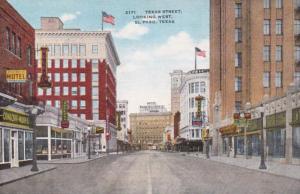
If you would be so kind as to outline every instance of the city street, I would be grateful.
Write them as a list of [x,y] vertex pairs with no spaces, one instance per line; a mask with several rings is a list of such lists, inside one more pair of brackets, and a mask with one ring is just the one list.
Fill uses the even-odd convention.
[[70,193],[75,194],[102,193],[131,194],[148,194],[152,193],[159,194],[184,194],[182,193],[191,194],[201,193],[205,194],[216,193],[255,194],[265,193],[292,194],[300,194],[300,182],[295,179],[287,178],[259,172],[202,159],[191,157],[178,153],[170,153],[151,151],[142,151],[129,154],[119,155],[113,155],[89,162],[81,164],[70,164],[58,165],[57,169],[0,187],[0,194],[7,194],[24,193],[29,194],[66,194]]

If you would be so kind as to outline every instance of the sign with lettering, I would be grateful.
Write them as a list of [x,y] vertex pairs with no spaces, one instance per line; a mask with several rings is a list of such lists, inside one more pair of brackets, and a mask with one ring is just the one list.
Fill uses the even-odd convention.
[[62,103],[62,116],[61,127],[63,128],[67,128],[69,127],[68,112],[68,104],[66,100],[63,100]]
[[25,114],[19,113],[12,111],[4,109],[0,109],[0,120],[1,122],[5,122],[15,124],[22,125],[28,127],[29,125],[29,116]]
[[9,83],[25,83],[27,79],[27,71],[25,70],[6,70],[6,81]]
[[273,115],[268,115],[266,118],[266,127],[267,129],[272,128],[285,128],[286,124],[286,112],[280,112],[282,113],[271,114]]
[[39,82],[38,83],[38,87],[43,88],[48,88],[52,87],[52,83],[49,80],[49,78],[47,74],[47,69],[48,53],[48,48],[46,47],[41,47],[41,60],[42,74]]

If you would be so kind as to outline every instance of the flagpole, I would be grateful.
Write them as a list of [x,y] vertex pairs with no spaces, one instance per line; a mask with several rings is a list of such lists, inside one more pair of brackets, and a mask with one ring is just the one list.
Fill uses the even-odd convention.
[[103,10],[102,12],[102,28],[101,28],[103,32]]
[[196,48],[195,49],[195,71],[197,68],[197,61]]

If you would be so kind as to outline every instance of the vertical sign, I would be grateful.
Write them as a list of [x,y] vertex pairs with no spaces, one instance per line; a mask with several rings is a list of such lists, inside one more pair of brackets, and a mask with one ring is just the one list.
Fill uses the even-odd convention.
[[69,127],[68,112],[68,104],[66,100],[63,100],[62,103],[62,116],[61,127],[63,128],[67,128]]
[[40,48],[41,52],[41,64],[42,70],[41,68],[42,74],[40,80],[39,84],[38,82],[38,87],[44,88],[48,88],[52,87],[52,85],[50,81],[49,83],[49,78],[47,74],[47,69],[48,53],[48,48],[46,47],[42,47]]

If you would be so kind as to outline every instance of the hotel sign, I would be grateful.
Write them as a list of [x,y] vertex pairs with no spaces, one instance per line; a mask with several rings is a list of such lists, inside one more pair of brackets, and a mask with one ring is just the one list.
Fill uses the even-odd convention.
[[25,83],[27,79],[27,71],[25,70],[6,70],[6,81],[9,83]]
[[27,115],[20,113],[15,112],[4,109],[0,109],[0,120],[1,122],[5,122],[15,124],[26,126],[29,126],[29,119],[28,115]]

